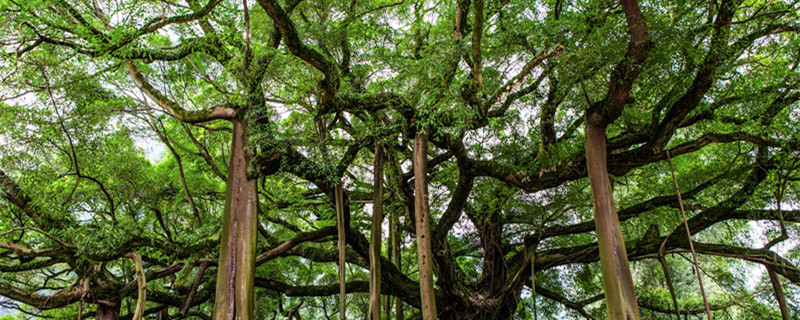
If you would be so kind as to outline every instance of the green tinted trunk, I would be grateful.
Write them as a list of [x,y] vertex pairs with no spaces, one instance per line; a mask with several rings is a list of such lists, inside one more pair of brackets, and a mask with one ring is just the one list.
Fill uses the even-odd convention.
[[640,316],[627,256],[626,248],[613,198],[607,167],[606,134],[605,127],[586,122],[586,157],[589,179],[593,196],[596,227],[604,289],[609,320],[638,320]]
[[216,295],[214,307],[214,320],[253,320],[254,304],[254,279],[256,248],[257,216],[257,207],[256,180],[247,180],[247,170],[252,156],[245,152],[247,122],[234,120],[231,151],[226,192],[226,197],[223,215],[223,227],[220,246],[220,255],[217,270]]

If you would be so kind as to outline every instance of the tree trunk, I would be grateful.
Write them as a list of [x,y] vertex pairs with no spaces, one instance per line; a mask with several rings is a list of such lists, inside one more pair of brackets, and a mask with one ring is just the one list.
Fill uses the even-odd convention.
[[213,320],[253,320],[254,304],[254,279],[256,248],[257,223],[257,187],[256,180],[248,180],[247,171],[252,156],[245,151],[247,121],[232,120],[233,129],[226,195],[223,217],[223,225],[220,248],[220,254],[217,271],[216,291]]
[[156,320],[170,320],[169,309],[169,307],[166,307],[160,311],[156,313]]
[[380,266],[382,231],[381,227],[383,220],[383,205],[382,201],[383,195],[383,147],[380,143],[375,146],[374,171],[374,189],[373,212],[370,239],[370,297],[369,301],[370,309],[370,320],[381,320],[381,315],[380,291],[381,287],[381,270]]
[[340,185],[335,188],[335,195],[334,195],[336,211],[337,221],[338,245],[339,265],[339,290],[340,288],[339,297],[339,311],[341,320],[346,320],[346,278],[345,274],[346,262],[346,233],[344,211],[344,203],[342,186]]
[[[393,261],[397,268],[402,271],[401,263],[402,243],[402,230],[400,226],[398,217],[396,214],[394,218],[394,224],[393,228],[395,233],[392,241],[393,251]],[[403,302],[400,298],[395,298],[395,320],[404,320],[403,307]]]
[[415,183],[415,211],[420,283],[421,299],[421,308],[423,320],[428,320],[437,319],[437,314],[434,291],[433,280],[433,258],[430,237],[431,232],[430,227],[430,221],[427,176],[427,165],[428,133],[430,129],[427,126],[423,131],[415,136],[414,143],[414,159],[413,159]]
[[670,293],[674,308],[676,317],[679,320],[680,318],[680,311],[675,289],[673,283],[670,270],[665,258],[660,252],[658,259],[664,273],[665,277],[666,284]]
[[773,287],[774,293],[779,306],[781,312],[782,320],[790,320],[790,315],[784,292],[783,291],[781,283],[777,273],[768,267],[767,268],[768,274]]
[[[614,201],[607,168],[606,127],[587,120],[585,135],[587,169],[593,196],[595,218],[603,283],[609,320],[636,320],[640,319],[639,309],[627,257],[626,249]],[[587,115],[587,119],[592,118]]]
[[[405,198],[402,191],[397,190],[394,195],[396,200],[401,202],[402,206],[391,212],[389,219],[389,228],[390,254],[389,258],[401,273],[402,271],[401,263],[402,243],[402,226],[399,220],[401,216],[408,216],[409,207],[406,203]],[[389,182],[397,188],[401,183],[405,184],[402,178],[402,171],[396,155],[396,153],[387,153],[388,160],[391,164],[389,167],[390,171],[387,173],[387,177],[392,180]],[[403,320],[403,303],[401,299],[394,297],[394,311],[396,320]],[[386,311],[387,315],[387,319],[391,319],[390,306],[387,306]],[[389,297],[387,294],[387,301]]]
[[96,311],[95,320],[118,320],[120,311],[120,303],[115,303],[104,301],[97,303],[97,309]]
[[[392,257],[391,258],[398,270],[402,271],[401,263],[402,237],[402,230],[399,221],[399,216],[403,214],[407,208],[404,204],[402,211],[397,211],[393,213],[390,219],[390,236]],[[396,315],[395,320],[403,320],[403,304],[402,299],[396,298],[394,299],[395,305],[394,311]],[[387,308],[387,315],[390,309]]]

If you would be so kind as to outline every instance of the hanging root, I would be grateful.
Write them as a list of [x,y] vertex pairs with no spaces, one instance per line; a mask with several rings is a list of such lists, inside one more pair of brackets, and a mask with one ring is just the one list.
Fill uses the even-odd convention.
[[125,257],[132,259],[134,263],[137,276],[138,294],[137,298],[137,302],[134,314],[132,320],[141,320],[143,316],[145,310],[146,294],[146,281],[145,274],[143,270],[143,264],[142,260],[141,255],[135,252],[125,254]]
[[699,285],[703,299],[708,320],[712,320],[711,313],[704,287],[698,262],[692,239],[692,235],[688,223],[683,204],[674,169],[669,152],[667,150],[667,158],[670,168],[679,203],[680,210],[682,214],[683,220],[687,235],[693,259],[693,262],[697,276]]

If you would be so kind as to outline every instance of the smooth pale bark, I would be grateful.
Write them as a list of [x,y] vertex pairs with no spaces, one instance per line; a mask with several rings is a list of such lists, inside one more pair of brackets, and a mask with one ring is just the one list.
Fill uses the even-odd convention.
[[777,273],[768,267],[767,268],[768,274],[774,290],[775,297],[778,303],[781,312],[782,320],[790,320],[790,315],[784,292],[783,293],[782,285],[778,277]]
[[244,149],[247,141],[246,136],[247,123],[243,121],[233,120],[233,129],[226,195],[223,217],[223,227],[220,248],[220,256],[217,269],[216,293],[214,308],[214,320],[253,320],[254,304],[254,279],[256,248],[257,222],[257,189],[256,180],[248,180],[247,175],[247,170],[252,157]]
[[425,320],[437,319],[437,314],[434,291],[433,280],[433,257],[430,236],[431,232],[430,227],[429,200],[427,178],[427,165],[428,133],[430,129],[426,127],[422,132],[417,134],[414,139],[414,154],[413,163],[414,167],[415,187],[414,193],[415,197],[415,212],[419,269],[421,300],[422,319]]
[[140,254],[135,252],[129,253],[125,256],[133,260],[135,266],[137,285],[137,301],[134,314],[131,320],[141,320],[143,316],[145,311],[146,297],[146,278],[145,273],[143,269],[143,262]]
[[334,193],[337,221],[338,244],[339,264],[339,282],[340,280],[339,304],[340,320],[346,320],[346,279],[345,272],[346,262],[345,258],[346,250],[345,220],[344,215],[343,192],[341,186],[336,186]]
[[380,292],[381,286],[381,269],[380,267],[382,231],[381,227],[383,219],[383,147],[380,143],[375,146],[374,171],[374,191],[372,224],[371,228],[369,253],[370,255],[370,296],[369,303],[371,320],[381,320],[381,314]]
[[600,260],[605,296],[608,312],[608,320],[640,320],[640,314],[628,261],[626,249],[614,201],[607,168],[606,127],[587,120],[585,133],[586,139],[586,159],[589,179],[592,191]]
[[97,309],[95,315],[95,320],[118,320],[120,311],[120,303],[111,303],[101,302],[97,304]]

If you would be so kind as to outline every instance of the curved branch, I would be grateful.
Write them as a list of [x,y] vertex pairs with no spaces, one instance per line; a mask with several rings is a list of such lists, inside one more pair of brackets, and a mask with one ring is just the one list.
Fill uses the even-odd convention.
[[136,67],[133,62],[129,61],[126,64],[126,69],[134,82],[146,95],[160,106],[164,108],[173,116],[184,122],[193,123],[200,123],[219,119],[232,120],[236,115],[232,105],[228,104],[221,106],[217,106],[201,111],[190,111],[185,109],[181,106],[168,98],[162,93],[153,87]]

